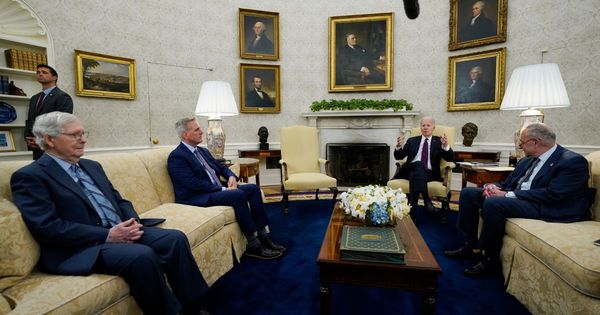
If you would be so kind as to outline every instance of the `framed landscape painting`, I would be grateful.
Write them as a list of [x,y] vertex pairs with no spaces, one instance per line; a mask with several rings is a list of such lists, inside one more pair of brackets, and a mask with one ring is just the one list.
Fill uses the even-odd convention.
[[75,50],[76,78],[76,95],[81,96],[126,99],[135,99],[135,60],[127,58],[111,56],[83,51]]
[[240,67],[240,91],[241,95],[240,99],[241,107],[240,112],[245,113],[280,113],[280,69],[278,65],[250,64],[241,63]]
[[504,91],[505,69],[505,48],[504,48],[449,57],[448,94],[448,111],[499,109]]
[[329,92],[335,92],[392,91],[393,51],[393,13],[379,13],[373,14],[329,17]]
[[507,37],[507,0],[450,0],[449,47],[450,51],[464,48],[481,46],[493,43],[505,42]]
[[239,43],[240,57],[246,59],[279,60],[279,13],[245,9],[239,8]]

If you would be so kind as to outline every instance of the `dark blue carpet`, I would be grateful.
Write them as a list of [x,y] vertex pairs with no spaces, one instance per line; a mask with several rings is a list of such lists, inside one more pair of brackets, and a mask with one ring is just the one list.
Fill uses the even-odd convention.
[[[332,205],[330,200],[291,201],[288,215],[282,214],[282,203],[265,204],[270,219],[273,238],[288,248],[283,258],[268,261],[243,257],[241,262],[212,286],[207,296],[208,309],[215,314],[320,314],[319,285],[319,272],[316,260],[331,213]],[[471,265],[472,261],[447,259],[442,253],[445,248],[461,246],[463,240],[456,228],[457,212],[448,214],[448,224],[440,224],[438,216],[418,212],[419,229],[443,270],[439,280],[436,308],[436,314],[529,314],[526,308],[504,290],[501,273],[492,278],[474,279],[463,276],[462,270]],[[332,285],[332,314],[420,314],[422,293],[339,285]]]

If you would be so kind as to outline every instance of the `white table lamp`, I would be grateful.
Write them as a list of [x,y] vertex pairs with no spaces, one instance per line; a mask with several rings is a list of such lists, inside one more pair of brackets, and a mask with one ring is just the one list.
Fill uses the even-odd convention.
[[564,83],[557,64],[551,63],[537,64],[520,67],[515,69],[512,73],[501,104],[500,110],[524,110],[520,115],[516,133],[514,134],[515,148],[517,153],[517,157],[522,157],[522,152],[518,146],[520,130],[530,124],[538,122],[543,122],[544,116],[540,110],[546,108],[569,107],[570,103]]
[[238,115],[238,108],[230,84],[222,81],[205,81],[202,85],[195,111],[195,116],[208,116],[208,127],[206,131],[207,147],[213,157],[217,160],[224,160],[225,134],[221,125],[221,117]]

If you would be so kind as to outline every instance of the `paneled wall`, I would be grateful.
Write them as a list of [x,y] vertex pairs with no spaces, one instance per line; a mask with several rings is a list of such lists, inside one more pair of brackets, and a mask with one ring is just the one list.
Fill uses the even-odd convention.
[[[60,75],[58,85],[74,96],[75,114],[81,117],[91,132],[89,147],[96,148],[150,146],[150,138],[158,138],[161,145],[178,143],[172,125],[178,117],[192,115],[201,84],[204,80],[224,80],[230,82],[239,101],[239,66],[241,62],[276,64],[281,66],[281,114],[241,114],[235,117],[226,117],[223,122],[228,135],[228,144],[251,145],[258,142],[257,131],[260,126],[267,126],[270,131],[269,142],[279,142],[278,129],[283,126],[306,123],[300,114],[309,110],[312,101],[326,99],[373,98],[404,98],[414,103],[416,111],[436,117],[439,123],[461,126],[470,120],[480,127],[475,143],[510,143],[519,112],[489,111],[447,112],[448,56],[507,46],[506,79],[515,67],[540,62],[541,50],[548,50],[543,61],[559,63],[572,104],[571,108],[546,110],[546,122],[556,127],[560,143],[573,146],[600,146],[600,136],[589,133],[600,117],[597,109],[600,93],[600,2],[596,0],[567,1],[561,0],[508,0],[508,42],[452,52],[447,51],[448,35],[449,1],[420,0],[421,14],[417,20],[409,20],[405,17],[401,1],[317,0],[293,1],[267,0],[232,1],[216,0],[127,0],[25,0],[48,26],[54,42],[56,65]],[[394,91],[381,93],[327,93],[328,65],[328,17],[333,16],[394,11]],[[74,49],[132,58],[137,62],[137,98],[132,101],[75,97],[74,57]],[[238,7],[280,12],[280,61],[266,62],[240,59],[238,51]]]

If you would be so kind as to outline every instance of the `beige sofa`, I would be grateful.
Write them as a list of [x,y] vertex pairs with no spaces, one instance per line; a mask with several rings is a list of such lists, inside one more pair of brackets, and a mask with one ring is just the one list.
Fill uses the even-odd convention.
[[[129,288],[122,278],[114,276],[95,274],[88,276],[62,276],[46,274],[34,269],[39,256],[39,247],[27,229],[18,210],[12,202],[9,182],[12,173],[29,162],[0,162],[0,314],[137,314],[142,313],[129,293]],[[174,194],[167,168],[167,157],[172,148],[161,148],[134,153],[106,154],[86,157],[100,162],[115,187],[126,199],[130,200],[141,217],[156,217],[167,218],[161,227],[179,229],[187,235],[195,258],[207,283],[211,285],[233,267],[234,261],[239,259],[245,249],[246,241],[236,221],[232,208],[223,206],[202,208],[174,203]]]
[[594,220],[572,223],[550,223],[538,220],[514,218],[508,220],[501,255],[503,272],[507,286],[507,291],[513,295],[534,314],[600,314],[600,247],[593,245],[594,240],[600,239],[600,150],[586,156],[591,163],[591,184],[598,189],[593,208]]

